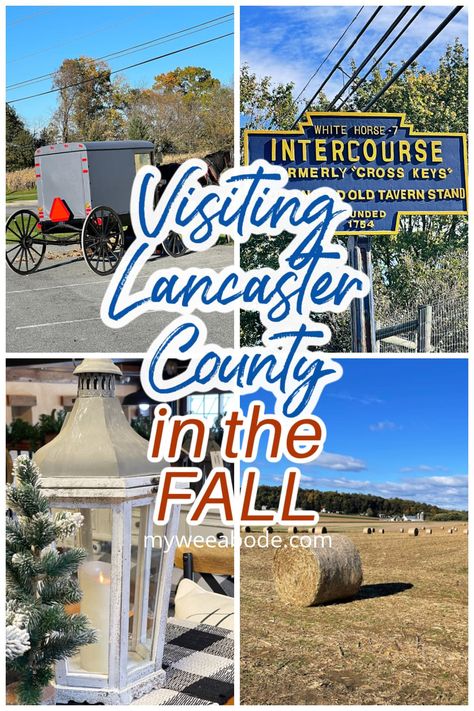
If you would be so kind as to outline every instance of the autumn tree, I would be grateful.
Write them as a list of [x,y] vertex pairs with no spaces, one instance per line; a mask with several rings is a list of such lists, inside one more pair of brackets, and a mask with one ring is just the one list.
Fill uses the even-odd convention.
[[18,170],[32,166],[34,163],[34,154],[36,146],[34,134],[26,128],[25,124],[11,104],[6,104],[6,170],[11,171]]
[[53,80],[53,86],[59,90],[58,106],[52,121],[58,140],[66,142],[73,140],[101,140],[122,138],[124,129],[124,111],[126,104],[127,91],[120,79],[112,81],[110,68],[107,63],[86,57],[75,59],[65,59],[55,74]]
[[127,125],[127,138],[134,140],[150,140],[151,133],[151,129],[148,123],[144,119],[143,117],[138,114],[133,114],[130,118]]
[[265,76],[260,79],[251,70],[248,64],[243,64],[240,77],[240,109],[244,127],[248,129],[266,129],[270,128],[281,129],[291,129],[297,114],[297,106],[293,96],[294,83],[274,83],[271,77]]
[[202,67],[188,66],[183,68],[179,67],[168,72],[157,75],[154,80],[153,89],[159,93],[166,94],[176,94],[190,98],[201,98],[207,95],[212,94],[221,86],[221,82],[211,74],[210,70]]
[[[407,216],[402,218],[397,236],[378,235],[373,242],[373,254],[375,269],[375,291],[377,316],[382,323],[395,313],[415,308],[417,304],[430,303],[467,297],[468,281],[467,259],[468,231],[467,219],[456,215],[440,216]],[[404,112],[416,131],[451,132],[466,132],[468,125],[468,63],[466,49],[456,40],[440,58],[437,68],[431,71],[417,64],[412,65],[380,98],[372,110],[387,112]],[[350,110],[361,110],[392,76],[398,67],[391,62],[383,73],[377,68],[369,79],[358,88],[351,99]]]
[[210,71],[201,67],[184,67],[156,76],[153,88],[142,91],[134,96],[130,106],[129,116],[135,127],[148,127],[148,135],[165,154],[184,154],[203,155],[210,152],[233,147],[233,91],[211,75]]

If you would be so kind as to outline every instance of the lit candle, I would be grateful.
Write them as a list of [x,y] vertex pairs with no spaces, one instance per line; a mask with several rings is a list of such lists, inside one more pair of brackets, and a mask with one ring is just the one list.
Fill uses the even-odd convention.
[[81,602],[81,613],[88,617],[91,625],[97,632],[97,643],[81,647],[80,654],[81,668],[87,671],[104,674],[108,674],[109,632],[110,598],[111,584],[111,564],[99,561],[89,561],[81,566],[78,573],[79,579],[79,584],[83,594]]

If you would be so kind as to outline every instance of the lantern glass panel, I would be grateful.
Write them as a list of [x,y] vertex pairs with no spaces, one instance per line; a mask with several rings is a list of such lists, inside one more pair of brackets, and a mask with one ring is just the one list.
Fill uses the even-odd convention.
[[108,670],[111,584],[112,583],[111,564],[112,519],[110,508],[97,508],[81,507],[74,508],[52,508],[53,514],[66,510],[72,513],[80,513],[84,520],[76,534],[60,542],[61,547],[66,548],[79,546],[87,550],[87,560],[79,567],[78,576],[82,597],[80,603],[70,606],[70,613],[79,612],[87,616],[92,627],[97,631],[98,639],[95,644],[82,647],[79,653],[66,661],[67,673],[81,673],[108,675]]
[[152,520],[153,509],[150,504],[133,506],[132,511],[131,562],[130,583],[128,665],[129,670],[133,671],[137,666],[152,660],[153,648],[153,633],[156,611],[156,603],[161,567],[161,540],[156,538]]

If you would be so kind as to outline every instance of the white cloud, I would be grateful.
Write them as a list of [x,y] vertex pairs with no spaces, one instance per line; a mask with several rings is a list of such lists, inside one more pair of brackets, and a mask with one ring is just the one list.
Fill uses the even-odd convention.
[[400,430],[402,426],[400,426],[395,423],[391,421],[380,421],[369,425],[369,430],[377,432],[383,431],[387,431]]
[[359,459],[349,455],[331,453],[327,452],[323,452],[311,465],[327,469],[339,471],[350,471],[354,472],[363,471],[367,469],[366,463]]
[[[258,76],[269,75],[276,81],[293,81],[295,85],[295,95],[299,93],[354,16],[357,8],[345,6],[297,6],[293,7],[242,8],[241,56]],[[451,8],[447,6],[425,8],[384,58],[380,66],[383,73],[389,62],[395,62],[399,67],[433,31],[448,14]],[[433,42],[419,57],[418,63],[431,69],[436,67],[448,44],[459,38],[467,48],[467,7],[450,22]],[[344,70],[350,73],[351,59],[358,65],[365,57],[369,48],[379,40],[401,9],[395,6],[384,6],[364,35],[363,40],[357,43],[343,63]],[[374,8],[366,6],[320,71],[303,93],[308,100],[366,22]],[[336,72],[324,88],[325,93],[331,97],[339,91],[345,82],[340,72]],[[394,37],[394,32],[382,45],[376,57],[387,47]],[[413,9],[402,21],[403,26],[414,13]],[[363,73],[373,64],[372,58]]]
[[370,480],[361,480],[351,479],[344,477],[337,477],[335,478],[319,478],[315,480],[319,485],[330,486],[331,488],[350,489],[354,490],[355,489],[365,489],[370,486]]
[[332,392],[327,394],[334,398],[356,403],[364,405],[370,405],[383,404],[384,402],[382,399],[374,397],[368,396],[358,396],[347,393],[336,393]]
[[408,466],[400,468],[400,472],[404,473],[421,472],[431,472],[440,471],[447,472],[450,470],[446,467],[441,465],[431,465],[421,464],[414,466]]
[[468,477],[464,475],[451,476],[412,477],[396,482],[388,482],[376,484],[372,492],[387,497],[397,497],[430,503],[445,508],[467,508]]

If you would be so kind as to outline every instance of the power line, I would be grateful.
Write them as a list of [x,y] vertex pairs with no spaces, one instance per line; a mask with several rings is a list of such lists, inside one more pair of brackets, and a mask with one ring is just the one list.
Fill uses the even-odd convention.
[[[126,71],[132,68],[146,64],[198,47],[208,44],[233,35],[233,31],[225,34],[212,38],[160,55],[132,64],[122,68],[111,71],[102,72],[103,75],[110,76],[116,73]],[[37,97],[59,92],[65,89],[83,85],[91,82],[97,80],[98,77],[95,77],[71,84],[62,86],[57,88],[12,100],[6,103],[10,105]]]
[[412,17],[408,21],[383,52],[366,73],[357,83],[351,92],[346,98],[342,100],[337,109],[340,110],[365,81],[368,77],[380,63],[382,60],[399,40],[405,33],[420,13],[424,10],[426,6],[420,6]]
[[411,6],[405,6],[381,37],[369,52],[361,63],[354,71],[349,79],[346,83],[333,99],[329,105],[328,110],[334,109],[336,103],[341,97],[354,80],[370,61],[377,51],[387,39],[409,11]]
[[304,115],[314,101],[318,94],[319,94],[340,65],[368,28],[382,9],[383,6],[378,6],[360,31],[333,68],[329,74],[314,94],[293,124],[292,128],[294,128]]
[[[189,34],[211,28],[229,20],[224,18],[229,18],[233,16],[233,13],[228,13],[213,19],[173,32],[139,44],[130,46],[96,58],[84,59],[84,64],[90,64],[107,59],[121,57],[163,42],[167,41],[172,38],[178,39]],[[9,85],[7,85],[6,89],[14,89],[31,84],[41,82],[53,77],[57,73],[54,71],[49,73]]]
[[368,103],[361,111],[366,111],[374,105],[378,100],[393,84],[419,56],[434,40],[451,21],[463,8],[463,6],[458,6],[452,10],[449,14],[434,31],[420,46],[390,79]]
[[329,58],[338,45],[342,40],[352,25],[357,19],[360,14],[363,10],[365,6],[361,6],[355,16],[352,19],[342,34],[333,46],[329,52],[319,65],[300,92],[296,98],[295,102],[296,104],[306,89],[312,81]]
[[25,15],[15,20],[6,23],[9,28],[25,22],[39,15],[50,14],[54,8],[52,9],[46,9],[35,12],[29,15]]
[[[132,18],[125,18],[117,22],[110,24],[95,26],[97,27],[93,31],[74,36],[74,41],[81,40],[103,32],[119,27],[125,23],[132,24],[136,21],[136,19],[153,13],[155,9],[151,6],[143,6],[149,8],[145,11],[134,14]],[[51,45],[45,45],[41,42],[41,48],[37,51],[22,55],[13,59],[6,61],[6,65],[16,64],[26,59],[39,55],[44,55],[47,50],[52,49],[57,49],[64,46],[70,46],[71,42],[71,37],[68,32],[68,39],[62,43],[57,41],[56,41]],[[68,9],[67,5],[64,9]],[[56,35],[54,40],[57,40]]]

